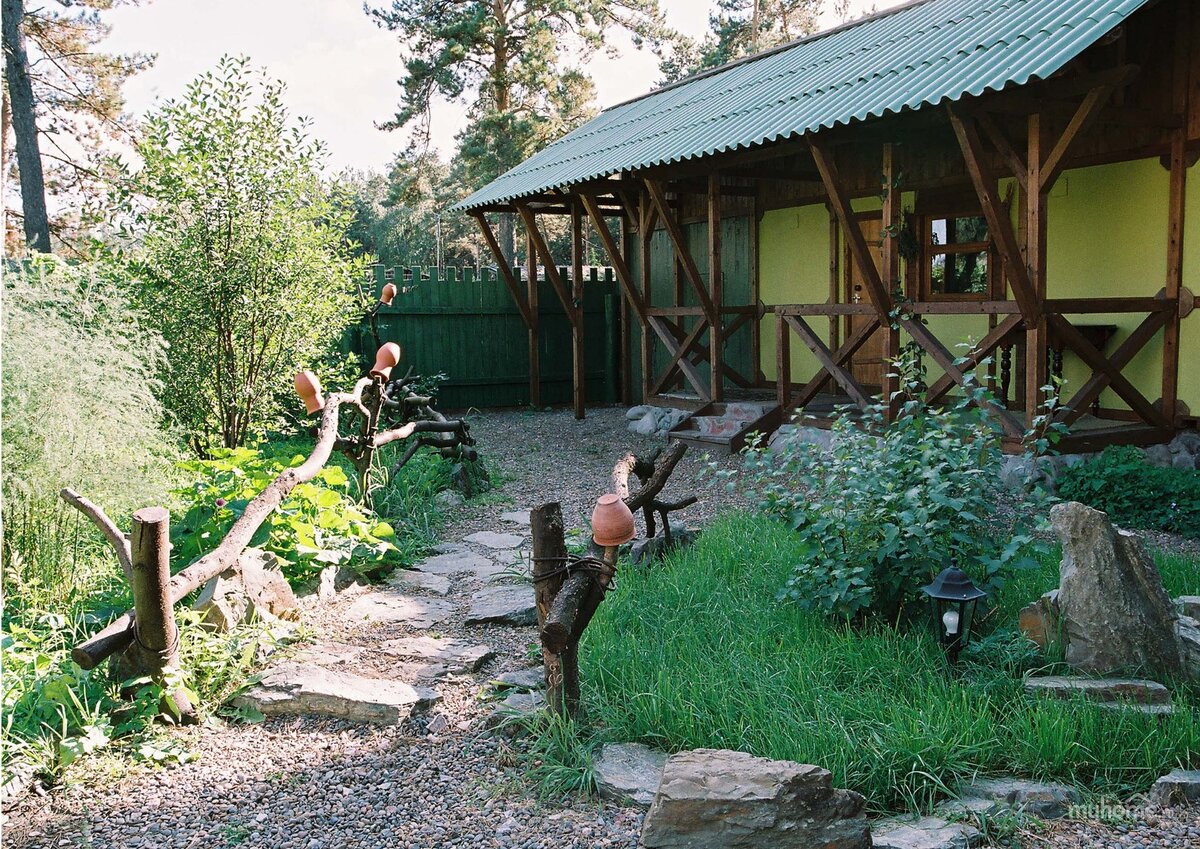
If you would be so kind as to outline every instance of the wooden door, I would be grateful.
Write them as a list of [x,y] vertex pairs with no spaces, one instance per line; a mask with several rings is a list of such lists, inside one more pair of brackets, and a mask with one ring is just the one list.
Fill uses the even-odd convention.
[[[851,358],[851,372],[863,387],[877,391],[882,385],[884,370],[884,355],[885,335],[881,329],[877,329]],[[846,272],[846,302],[868,304],[872,303],[870,292],[847,247],[844,260]],[[877,270],[882,270],[882,253],[881,246],[882,224],[880,216],[860,217],[859,223]],[[851,315],[847,322],[847,337],[863,323],[872,319],[870,315]]]

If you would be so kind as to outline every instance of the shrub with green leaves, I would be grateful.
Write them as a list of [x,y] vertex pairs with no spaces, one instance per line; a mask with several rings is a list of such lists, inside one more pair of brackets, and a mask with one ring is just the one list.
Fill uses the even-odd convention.
[[1003,500],[999,473],[1002,460],[1000,433],[989,414],[970,402],[972,397],[984,398],[981,389],[945,408],[928,405],[919,396],[906,399],[895,422],[886,422],[884,405],[872,404],[857,421],[849,416],[839,416],[833,427],[832,446],[826,453],[809,444],[791,442],[775,453],[753,444],[745,453],[745,469],[764,509],[785,518],[800,536],[803,546],[781,597],[843,619],[860,621],[870,613],[896,622],[924,585],[949,564],[965,570],[984,590],[996,589],[1014,570],[1029,563],[1034,537],[1027,533],[1001,533],[996,511]]
[[1132,446],[1109,446],[1099,456],[1062,470],[1057,479],[1057,494],[1065,500],[1078,501],[1108,514],[1113,523],[1128,528],[1174,532],[1192,538],[1200,538],[1200,472],[1151,466],[1140,449]]
[[[354,503],[349,494],[350,481],[342,467],[334,465],[324,467],[311,482],[298,484],[279,507],[271,513],[250,542],[279,556],[283,572],[292,584],[299,586],[314,578],[326,565],[346,566],[370,576],[393,562],[395,532],[391,525]],[[192,485],[176,492],[191,501],[191,506],[173,529],[173,556],[185,564],[215,548],[249,503],[285,469],[301,465],[307,459],[303,454],[269,455],[251,448],[214,449],[212,459],[183,461],[181,467],[197,477]]]

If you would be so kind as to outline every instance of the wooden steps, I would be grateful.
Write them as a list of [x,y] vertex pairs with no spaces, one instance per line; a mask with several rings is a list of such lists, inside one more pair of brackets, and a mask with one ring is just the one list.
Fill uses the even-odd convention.
[[715,453],[727,454],[739,451],[746,445],[748,436],[756,432],[761,433],[765,441],[781,425],[783,418],[782,409],[777,403],[735,402],[710,402],[700,407],[669,432],[668,437],[669,442],[680,442]]

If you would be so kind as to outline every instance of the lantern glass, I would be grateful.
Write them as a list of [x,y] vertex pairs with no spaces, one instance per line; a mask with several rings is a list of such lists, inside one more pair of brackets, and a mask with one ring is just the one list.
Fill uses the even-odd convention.
[[951,664],[957,662],[959,653],[970,641],[978,600],[988,595],[976,587],[965,573],[953,566],[945,569],[928,585],[921,589],[930,599],[933,628]]

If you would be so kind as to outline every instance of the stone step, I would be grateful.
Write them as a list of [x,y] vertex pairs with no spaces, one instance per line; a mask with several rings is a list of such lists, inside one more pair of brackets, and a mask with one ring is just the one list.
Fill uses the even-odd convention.
[[484,624],[489,623],[521,626],[534,625],[538,621],[532,585],[523,585],[499,585],[489,586],[476,594],[465,620],[465,624]]
[[1170,691],[1163,685],[1153,681],[1128,678],[1115,678],[1099,679],[1070,676],[1050,676],[1027,679],[1025,689],[1030,695],[1062,699],[1085,698],[1098,702],[1103,707],[1111,709],[1128,709],[1156,715],[1169,714],[1173,711]]
[[448,600],[414,597],[395,592],[381,590],[365,593],[355,600],[347,612],[347,619],[403,623],[415,628],[426,629],[449,620],[455,610]]
[[434,575],[449,576],[463,574],[470,574],[482,579],[503,570],[505,567],[482,555],[464,550],[448,550],[420,562],[414,567],[416,571]]
[[419,636],[385,641],[382,645],[382,649],[389,654],[406,659],[424,661],[431,665],[442,667],[445,673],[459,673],[476,672],[482,665],[495,656],[495,652],[485,644],[474,644],[464,640]]
[[288,662],[268,671],[259,683],[233,700],[234,705],[253,708],[268,716],[326,716],[371,723],[399,724],[416,710],[428,708],[441,699],[434,690],[414,687],[396,680],[370,678],[332,669],[315,663]]
[[408,591],[422,591],[441,596],[446,596],[450,589],[450,576],[414,570],[404,569],[398,569],[389,577],[387,582],[389,586]]
[[465,541],[491,549],[498,550],[505,550],[518,548],[525,538],[521,535],[512,533],[501,533],[490,531],[481,531],[465,537]]

